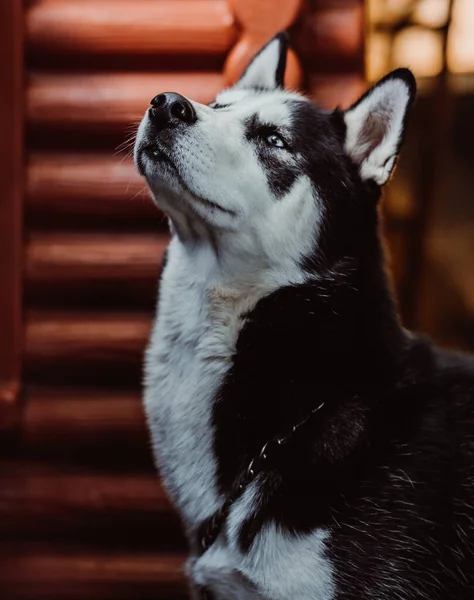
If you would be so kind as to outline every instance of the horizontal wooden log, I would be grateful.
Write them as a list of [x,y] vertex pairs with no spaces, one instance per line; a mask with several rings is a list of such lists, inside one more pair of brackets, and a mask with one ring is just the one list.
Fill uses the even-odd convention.
[[12,539],[60,540],[91,542],[111,549],[126,538],[129,549],[138,543],[142,546],[184,549],[183,540],[178,520],[155,473],[148,474],[113,472],[98,472],[66,466],[45,463],[17,462],[0,463],[2,482],[0,489],[0,537]]
[[148,437],[145,426],[140,394],[133,391],[105,391],[100,389],[88,388],[84,390],[70,389],[38,388],[30,387],[25,398],[21,432],[21,445],[38,453],[50,449],[64,449],[71,450],[102,446],[104,452],[117,451],[121,444],[130,450],[138,445],[145,447]]
[[27,117],[30,126],[46,128],[51,127],[57,129],[101,131],[119,130],[124,132],[127,127],[138,123],[148,106],[151,99],[160,92],[171,91],[178,92],[196,101],[204,103],[210,102],[224,85],[223,77],[220,73],[206,72],[172,73],[117,73],[111,72],[80,74],[64,74],[40,72],[30,74],[27,89]]
[[52,294],[60,287],[77,288],[100,284],[100,288],[128,286],[133,288],[149,284],[152,289],[156,285],[158,270],[168,243],[168,235],[108,233],[42,233],[30,233],[26,246],[26,269],[27,287],[32,288],[48,288]]
[[152,311],[155,305],[159,268],[169,239],[167,233],[156,234],[108,232],[97,233],[33,232],[27,237],[25,291],[27,301],[30,305],[50,307],[55,306],[84,309],[85,306],[96,309],[107,308],[131,307]]
[[144,179],[140,177],[131,160],[119,155],[111,154],[31,154],[27,165],[26,196],[26,208],[29,215],[46,217],[50,219],[56,217],[105,217],[109,219],[124,218],[134,218],[149,219],[157,222],[163,218],[150,198]]
[[[151,514],[157,511],[170,513],[171,507],[156,477],[149,475],[111,473],[107,474],[60,468],[49,465],[39,465],[35,463],[2,463],[0,467],[2,474],[2,485],[0,491],[0,513],[3,517],[0,521],[0,531],[31,531],[35,529],[47,532],[51,525],[55,532],[72,524],[75,529],[82,525],[90,527],[92,521],[95,526],[103,519],[109,519],[114,514],[119,514],[124,520],[132,518],[139,512]],[[50,526],[46,525],[45,520],[51,521]],[[52,523],[55,518],[58,522]]]
[[96,370],[105,364],[111,365],[118,369],[131,363],[140,363],[151,325],[151,315],[140,313],[88,313],[42,312],[29,312],[26,317],[25,354],[26,367],[37,370],[43,367],[53,367],[57,369],[63,366],[75,367],[86,365]]
[[97,0],[85,3],[81,0],[40,0],[33,3],[26,13],[26,35],[28,45],[33,52],[103,54],[183,54],[216,53],[223,54],[231,47],[237,33],[233,18],[226,0],[113,0]]
[[356,67],[363,73],[364,65],[364,26],[365,22],[363,2],[339,3],[318,3],[305,12],[304,18],[301,19],[294,40],[295,48],[301,60],[306,71],[331,72]]
[[51,549],[50,545],[40,546],[21,544],[1,544],[0,579],[2,583],[2,597],[6,599],[25,600],[83,600],[90,598],[105,600],[130,600],[130,598],[147,598],[172,600],[185,597],[185,586],[182,567],[183,559],[180,555],[114,553],[110,554],[84,550],[75,550],[68,546]]

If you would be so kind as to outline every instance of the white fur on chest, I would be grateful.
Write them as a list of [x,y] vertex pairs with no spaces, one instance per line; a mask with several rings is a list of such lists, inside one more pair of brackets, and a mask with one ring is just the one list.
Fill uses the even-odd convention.
[[211,272],[213,264],[206,265],[205,249],[190,262],[186,255],[187,251],[174,239],[169,248],[168,262],[161,282],[159,309],[146,357],[146,375],[145,406],[152,438],[154,452],[165,484],[187,525],[193,527],[216,510],[220,503],[215,481],[216,463],[213,452],[212,404],[216,393],[229,367],[241,321],[232,302],[221,301]]
[[222,532],[217,541],[200,557],[196,560],[191,559],[188,569],[191,578],[196,584],[210,588],[216,600],[332,600],[335,593],[332,563],[326,555],[325,541],[329,538],[329,531],[317,529],[308,534],[292,534],[271,523],[263,526],[256,536],[248,552],[241,553],[238,543],[238,532],[243,521],[252,516],[258,503],[259,485],[258,480],[251,484],[242,497],[233,507],[227,522],[225,536]]
[[[232,286],[221,276],[212,252],[205,247],[197,248],[194,255],[174,237],[170,245],[167,264],[161,281],[158,314],[146,356],[145,405],[155,455],[162,479],[183,519],[189,534],[193,535],[197,526],[219,508],[223,502],[216,485],[216,461],[213,448],[212,408],[218,389],[231,365],[237,339],[244,322],[242,316],[262,297],[289,282],[303,281],[300,273],[287,269],[259,273],[258,284],[252,278],[232,279]],[[256,481],[233,507],[226,524],[226,532],[199,558],[191,558],[188,575],[195,584],[209,586],[218,600],[287,600],[329,600],[333,597],[332,568],[323,553],[327,532],[315,531],[310,535],[297,537],[279,530],[273,525],[266,526],[258,534],[249,553],[240,553],[237,541],[240,526],[255,510],[258,487]]]

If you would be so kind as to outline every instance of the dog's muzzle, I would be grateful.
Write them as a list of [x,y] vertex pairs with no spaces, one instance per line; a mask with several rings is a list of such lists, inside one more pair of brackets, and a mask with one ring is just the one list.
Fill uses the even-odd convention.
[[182,95],[172,92],[168,92],[157,95],[150,101],[151,107],[148,111],[149,119],[157,129],[162,129],[169,128],[184,124],[190,125],[197,120],[196,113],[191,103]]

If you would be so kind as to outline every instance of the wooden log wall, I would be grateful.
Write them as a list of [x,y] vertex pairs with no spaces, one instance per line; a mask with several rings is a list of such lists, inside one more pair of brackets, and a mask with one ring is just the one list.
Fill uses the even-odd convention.
[[23,37],[23,20],[22,7],[20,1],[0,3],[0,44],[2,93],[0,95],[0,130],[1,134],[0,155],[0,352],[0,433],[17,425],[18,407],[20,397],[21,359],[23,334],[22,325],[22,279],[23,243],[22,234],[24,169],[23,164]]
[[[0,33],[9,31],[14,19],[24,24],[24,40],[9,71],[15,92],[0,113],[11,116],[13,153],[0,161],[16,168],[0,172],[0,189],[9,189],[8,206],[0,204],[8,218],[0,233],[9,233],[16,273],[1,317],[11,329],[11,348],[17,359],[7,374],[22,394],[5,395],[4,372],[0,370],[0,409],[17,404],[7,423],[13,436],[5,437],[0,448],[0,587],[3,600],[175,599],[187,597],[181,570],[185,546],[179,523],[154,473],[140,401],[141,358],[149,331],[155,300],[159,265],[168,240],[166,220],[153,206],[126,150],[116,153],[117,146],[132,134],[150,99],[160,91],[173,89],[204,103],[237,78],[251,55],[278,30],[289,28],[294,48],[289,60],[287,84],[305,89],[325,106],[348,104],[363,86],[363,0],[93,0],[39,0],[23,3],[19,0],[3,0],[0,10]],[[15,41],[0,34],[0,45]]]

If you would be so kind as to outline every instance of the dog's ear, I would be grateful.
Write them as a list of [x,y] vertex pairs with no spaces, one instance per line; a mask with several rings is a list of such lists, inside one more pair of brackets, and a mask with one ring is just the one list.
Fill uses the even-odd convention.
[[284,86],[284,78],[288,48],[288,38],[285,32],[281,32],[268,42],[252,60],[240,78],[234,86],[238,88],[254,88],[273,89]]
[[367,92],[353,105],[343,113],[346,128],[345,141],[345,150],[351,159],[359,168],[359,172],[363,180],[373,180],[379,185],[385,184],[392,172],[396,161],[405,130],[407,118],[416,93],[416,83],[413,74],[407,69],[397,69],[386,76]]

